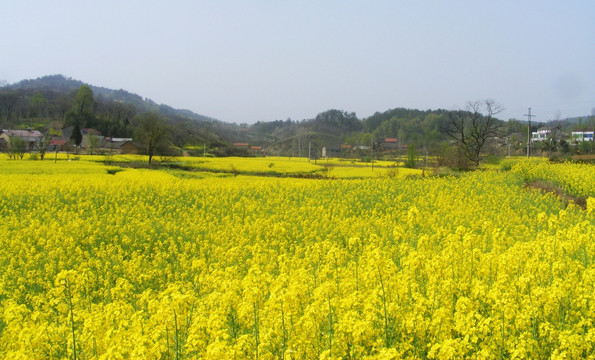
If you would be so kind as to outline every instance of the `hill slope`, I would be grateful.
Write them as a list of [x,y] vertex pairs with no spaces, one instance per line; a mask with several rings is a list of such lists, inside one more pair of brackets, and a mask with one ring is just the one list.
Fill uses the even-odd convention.
[[52,91],[60,93],[70,93],[77,90],[83,85],[88,85],[92,90],[95,96],[105,99],[124,103],[132,105],[140,111],[158,111],[166,115],[172,115],[179,116],[199,121],[214,121],[216,119],[187,110],[183,109],[176,109],[164,104],[160,105],[151,100],[121,89],[116,90],[87,84],[79,80],[73,79],[59,74],[57,75],[50,75],[35,79],[23,80],[10,86],[9,88],[33,91]]

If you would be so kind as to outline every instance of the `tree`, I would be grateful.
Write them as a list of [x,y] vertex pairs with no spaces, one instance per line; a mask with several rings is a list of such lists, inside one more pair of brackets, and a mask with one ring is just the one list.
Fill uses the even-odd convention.
[[488,138],[498,135],[499,129],[502,123],[494,117],[503,110],[502,106],[494,102],[494,100],[489,99],[482,101],[469,102],[465,110],[461,110],[453,111],[448,114],[448,119],[447,126],[444,131],[448,136],[454,140],[457,147],[465,157],[477,167],[481,160],[481,151]]
[[60,119],[64,121],[66,118],[66,116],[69,111],[72,107],[72,98],[66,94],[61,93],[56,96],[56,98],[54,102],[54,108]]
[[9,158],[13,158],[15,159],[18,157],[22,160],[27,150],[27,145],[21,138],[16,136],[11,136],[10,139],[8,148],[8,152]]
[[104,114],[108,119],[107,128],[105,133],[109,136],[122,137],[127,137],[129,130],[128,125],[136,113],[136,110],[133,105],[112,101],[101,104]]
[[135,137],[145,148],[149,157],[148,161],[150,165],[153,157],[156,154],[157,150],[164,147],[167,142],[168,128],[163,118],[157,112],[148,112],[134,118],[134,131]]
[[87,137],[88,149],[88,153],[91,155],[93,155],[94,151],[99,147],[99,140],[97,136],[92,134],[87,134],[86,137]]
[[553,153],[557,152],[559,148],[560,143],[559,136],[561,128],[559,124],[550,128],[550,132],[548,135],[548,137],[540,142],[541,150],[547,152],[548,158],[552,159]]
[[0,88],[0,107],[5,116],[6,121],[11,121],[22,95],[20,91],[9,89]]
[[75,100],[74,109],[75,112],[81,114],[90,114],[90,115],[94,114],[96,107],[96,103],[93,97],[93,93],[90,87],[86,85],[82,85],[77,92],[75,96]]
[[45,113],[47,104],[47,100],[43,95],[41,92],[37,91],[31,98],[29,101],[30,105],[30,107],[29,111],[31,116],[34,117],[42,117]]
[[43,136],[40,140],[36,142],[35,146],[41,160],[44,160],[45,155],[49,146],[49,144],[51,140],[51,136],[47,135]]
[[75,121],[70,139],[75,146],[76,147],[80,146],[80,145],[82,141],[82,134],[79,123],[78,121]]
[[90,127],[94,125],[95,119],[94,115],[96,107],[96,103],[93,97],[93,93],[90,87],[86,85],[82,85],[77,92],[75,96],[74,103],[72,107],[66,116],[68,124],[76,125],[78,124],[79,128],[84,127]]
[[415,168],[416,166],[417,158],[418,154],[416,148],[414,144],[410,144],[409,146],[408,144],[407,159],[405,163],[405,166],[409,168]]

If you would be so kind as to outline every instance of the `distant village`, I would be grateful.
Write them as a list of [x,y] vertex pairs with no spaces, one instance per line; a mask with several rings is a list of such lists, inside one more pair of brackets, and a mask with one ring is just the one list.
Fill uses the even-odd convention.
[[[81,128],[82,138],[80,146],[75,147],[71,140],[73,126],[63,127],[61,135],[52,135],[44,134],[37,130],[28,129],[22,130],[0,129],[0,152],[19,152],[24,153],[47,152],[63,152],[67,153],[82,152],[89,154],[105,153],[132,154],[142,154],[146,151],[143,146],[132,138],[104,137],[98,130],[90,128]],[[574,144],[585,142],[593,143],[595,139],[595,131],[591,130],[579,131],[573,131],[569,134],[551,128],[543,127],[532,133],[531,143],[565,140],[567,143]],[[398,138],[385,138],[378,142],[384,151],[406,150],[407,146],[399,144]],[[340,150],[332,148],[332,155],[338,155],[348,152],[369,150],[371,146],[342,144]],[[252,145],[246,142],[237,142],[232,145],[239,149],[246,149],[251,155],[264,154],[264,147],[259,145]],[[15,146],[15,140],[19,145]]]
[[90,154],[144,154],[170,158],[179,155],[202,156],[280,156],[317,158],[324,157],[358,158],[366,162],[383,157],[391,159],[422,156],[438,159],[439,166],[467,166],[468,162],[477,166],[484,156],[547,156],[551,159],[577,157],[593,159],[595,116],[533,123],[511,119],[504,121],[496,118],[500,106],[492,100],[470,102],[465,109],[451,111],[443,109],[425,110],[394,108],[360,119],[352,112],[335,109],[326,110],[309,119],[297,120],[288,119],[248,124],[226,123],[184,110],[174,109],[166,105],[158,105],[150,100],[125,91],[93,87],[59,74],[0,87],[0,151],[8,154],[11,159],[23,159],[26,153],[33,159],[51,152]]
[[69,153],[83,151],[90,154],[104,152],[126,154],[137,154],[142,153],[142,147],[131,138],[125,138],[105,137],[99,131],[89,128],[82,128],[81,132],[83,136],[80,146],[76,148],[70,139],[73,126],[69,126],[62,129],[62,135],[50,135],[44,134],[37,130],[28,129],[24,130],[20,130],[0,129],[0,152],[22,152],[26,153],[45,152],[64,152]]

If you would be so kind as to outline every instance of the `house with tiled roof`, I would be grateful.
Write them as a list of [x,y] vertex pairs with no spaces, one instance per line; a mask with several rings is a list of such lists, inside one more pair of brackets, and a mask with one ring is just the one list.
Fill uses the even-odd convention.
[[43,134],[36,130],[26,129],[28,130],[14,130],[2,129],[0,132],[0,138],[4,140],[5,144],[4,146],[7,148],[9,147],[12,138],[18,138],[22,140],[26,145],[26,150],[31,151],[35,150],[37,143],[43,139]]

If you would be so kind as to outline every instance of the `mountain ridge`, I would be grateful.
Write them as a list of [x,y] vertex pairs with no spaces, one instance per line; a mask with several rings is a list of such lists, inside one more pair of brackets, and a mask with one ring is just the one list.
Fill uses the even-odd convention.
[[[51,122],[64,123],[66,115],[71,108],[75,95],[83,85],[89,86],[97,103],[97,112],[85,126],[97,129],[106,136],[117,137],[131,137],[133,132],[130,122],[135,116],[151,110],[164,117],[170,128],[172,143],[178,148],[204,148],[213,149],[213,155],[245,155],[254,154],[234,144],[248,144],[257,148],[266,148],[268,154],[301,156],[311,151],[319,153],[322,148],[334,154],[352,155],[363,147],[382,147],[386,139],[399,139],[385,146],[391,149],[402,149],[409,144],[428,153],[440,154],[446,146],[451,146],[451,140],[445,130],[449,125],[449,109],[422,110],[397,107],[359,119],[354,112],[335,109],[326,110],[309,119],[261,121],[251,124],[228,123],[184,109],[177,109],[165,104],[157,104],[152,100],[122,89],[116,90],[90,84],[59,74],[45,76],[31,80],[22,80],[16,83],[0,87],[0,125],[6,126],[48,128]],[[496,119],[502,130],[494,146],[503,147],[497,142],[504,138],[516,139],[511,150],[515,153],[522,154],[525,148],[522,143],[527,137],[527,126],[523,120],[512,119],[505,121]],[[595,116],[585,116],[580,126],[574,121],[562,120],[553,125],[565,132],[578,127],[595,127]],[[545,123],[532,121],[531,131],[535,131]],[[501,151],[494,147],[493,152]]]
[[177,109],[165,104],[158,104],[150,99],[128,91],[123,89],[113,89],[94,85],[60,74],[42,76],[35,79],[26,79],[10,85],[8,88],[26,90],[50,90],[62,92],[70,92],[78,90],[80,86],[85,85],[89,86],[95,95],[110,100],[129,103],[145,111],[158,111],[185,117],[199,121],[220,121],[216,119],[205,115],[199,114],[187,109]]

